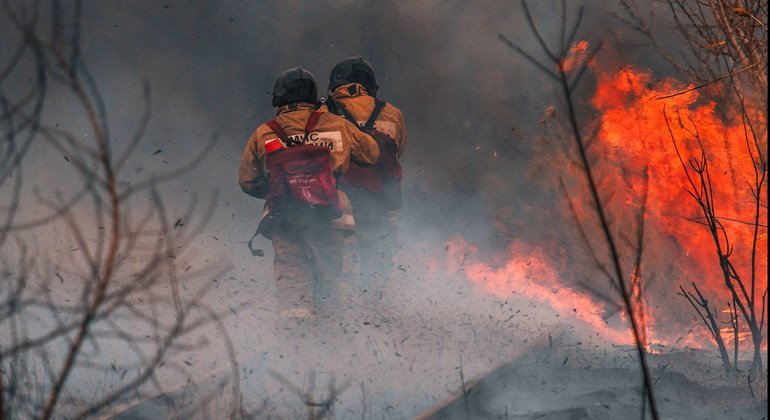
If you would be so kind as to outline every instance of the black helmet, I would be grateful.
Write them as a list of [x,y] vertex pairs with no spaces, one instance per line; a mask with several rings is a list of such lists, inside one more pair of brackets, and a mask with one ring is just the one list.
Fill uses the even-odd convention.
[[300,102],[306,102],[314,104],[318,103],[317,86],[314,75],[310,72],[298,66],[287,70],[280,74],[274,83],[272,95],[272,105],[276,107],[291,103]]
[[362,85],[372,97],[376,97],[377,91],[379,87],[376,82],[373,69],[369,62],[360,56],[356,56],[347,58],[337,63],[332,70],[330,74],[329,87],[329,91],[332,92],[338,87],[350,83],[357,83]]

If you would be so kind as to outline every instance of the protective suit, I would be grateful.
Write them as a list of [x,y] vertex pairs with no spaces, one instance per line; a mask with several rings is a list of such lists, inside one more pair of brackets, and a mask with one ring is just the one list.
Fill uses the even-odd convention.
[[[297,201],[294,197],[282,201],[270,199],[277,197],[276,188],[282,187],[274,182],[278,174],[271,175],[269,170],[272,157],[297,146],[328,150],[326,162],[334,178],[339,178],[347,171],[352,161],[362,165],[372,165],[378,160],[379,150],[375,141],[346,120],[327,112],[316,111],[317,98],[314,77],[300,67],[285,71],[277,80],[273,93],[273,104],[277,110],[275,119],[258,127],[250,137],[241,158],[239,169],[239,184],[244,192],[256,198],[267,199],[258,231],[272,240],[275,252],[274,269],[277,299],[284,317],[307,318],[317,311],[324,311],[333,306],[335,285],[342,270],[344,239],[356,229],[349,200],[344,192],[336,189],[335,212],[329,212],[317,206],[304,203],[278,211],[274,203]],[[282,179],[306,181],[316,175],[305,173],[297,175],[292,172],[297,162],[289,162],[287,175],[281,174]],[[308,120],[314,120],[311,128]]]
[[[407,131],[402,112],[390,103],[376,99],[376,93],[378,88],[371,65],[361,57],[351,57],[338,63],[330,74],[329,95],[324,108],[357,123],[360,129],[375,136],[381,149],[381,158],[376,167],[368,169],[363,172],[379,172],[381,186],[367,187],[353,179],[342,178],[341,187],[349,196],[357,225],[356,233],[346,246],[346,254],[358,263],[361,287],[370,300],[377,300],[382,288],[392,269],[393,258],[398,248],[396,211],[401,205],[401,169],[397,161],[402,155],[407,142]],[[393,162],[383,164],[391,147],[393,154],[390,158]],[[398,183],[397,190],[387,188],[387,182]],[[351,171],[348,175],[359,174],[355,171]],[[382,142],[383,134],[387,139]],[[367,121],[372,126],[367,128]]]

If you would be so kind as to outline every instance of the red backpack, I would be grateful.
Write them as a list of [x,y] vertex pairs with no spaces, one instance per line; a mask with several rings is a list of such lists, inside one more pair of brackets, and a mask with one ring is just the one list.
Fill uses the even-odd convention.
[[[266,123],[287,147],[268,152],[266,156],[266,165],[270,175],[268,193],[266,198],[273,217],[284,217],[312,211],[317,212],[330,220],[342,216],[341,207],[337,193],[336,181],[332,172],[330,152],[329,148],[310,144],[294,145],[285,132],[274,119]],[[305,141],[318,122],[321,112],[313,111],[308,118],[305,128]]]
[[372,136],[377,143],[380,151],[380,156],[378,160],[373,166],[365,167],[352,162],[348,170],[340,179],[339,185],[341,189],[352,196],[366,195],[368,199],[374,199],[382,210],[398,210],[402,204],[402,169],[397,157],[398,147],[393,138],[383,132],[375,129],[374,124],[386,102],[375,99],[375,107],[369,119],[361,126],[350,113],[341,105],[329,99],[327,103],[329,108],[332,112],[340,114],[355,125],[362,131]]

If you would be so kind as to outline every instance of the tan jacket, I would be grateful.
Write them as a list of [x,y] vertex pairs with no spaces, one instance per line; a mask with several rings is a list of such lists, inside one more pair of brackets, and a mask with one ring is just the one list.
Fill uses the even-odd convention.
[[[310,132],[309,139],[304,139],[304,128],[311,111],[316,108],[311,104],[300,103],[279,107],[275,119],[290,139],[301,139],[305,143],[324,145],[330,148],[332,171],[337,175],[347,172],[351,160],[368,166],[376,163],[379,157],[379,149],[375,140],[344,119],[327,112],[322,113],[315,128]],[[278,137],[266,124],[262,124],[251,135],[243,153],[239,167],[239,184],[244,192],[254,197],[264,199],[268,191],[268,175],[265,162],[265,142]],[[349,201],[344,192],[337,190],[343,212],[341,217],[333,221],[334,227],[353,231],[355,226]],[[270,212],[266,204],[263,213],[263,219]]]
[[[334,101],[344,106],[347,111],[361,124],[367,121],[375,107],[375,98],[369,96],[362,85],[355,83],[343,85],[338,87],[331,95]],[[389,135],[396,143],[398,147],[397,155],[400,157],[404,150],[407,142],[407,132],[403,116],[400,110],[391,104],[387,102],[374,123],[377,130]],[[326,110],[325,106],[321,109]]]

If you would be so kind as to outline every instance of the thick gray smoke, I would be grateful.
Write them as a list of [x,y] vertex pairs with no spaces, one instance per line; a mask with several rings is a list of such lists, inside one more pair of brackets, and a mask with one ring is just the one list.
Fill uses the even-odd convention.
[[[500,32],[537,54],[538,48],[518,7],[500,2],[392,2],[334,2],[315,7],[299,2],[165,2],[117,6],[100,4],[86,5],[84,20],[84,53],[110,104],[121,110],[112,124],[114,130],[130,130],[131,111],[139,109],[141,80],[149,79],[153,94],[153,114],[148,139],[147,154],[161,148],[176,160],[194,152],[216,131],[219,137],[217,148],[205,163],[185,181],[200,191],[220,190],[220,203],[231,207],[237,218],[228,225],[242,231],[258,213],[259,204],[237,192],[232,175],[246,138],[257,125],[273,115],[268,96],[275,76],[284,69],[299,64],[315,73],[324,92],[329,69],[340,58],[361,53],[373,63],[382,87],[380,96],[400,107],[406,117],[410,141],[404,160],[408,201],[402,213],[410,222],[443,234],[461,232],[480,242],[495,237],[489,219],[499,217],[495,207],[513,207],[515,211],[508,221],[543,220],[543,210],[552,207],[553,177],[544,178],[532,169],[533,148],[531,142],[539,127],[533,124],[556,98],[556,86],[496,38]],[[557,35],[558,13],[550,7],[536,7],[536,16],[544,33]],[[590,4],[583,23],[585,28],[597,28],[597,20],[607,20],[596,4]],[[520,223],[527,236],[544,234],[539,223]]]
[[[446,276],[445,240],[459,233],[492,258],[501,256],[512,239],[550,247],[567,237],[564,214],[555,204],[562,198],[546,151],[534,139],[552,134],[537,124],[549,104],[559,106],[557,86],[498,39],[499,32],[539,56],[536,43],[517,4],[497,1],[339,1],[316,3],[296,1],[172,0],[164,1],[86,2],[83,11],[82,56],[102,93],[116,150],[127,144],[141,117],[143,80],[151,85],[151,121],[136,154],[128,161],[122,186],[189,160],[216,135],[216,145],[192,171],[161,187],[171,214],[182,214],[191,196],[217,204],[200,235],[190,238],[193,250],[183,262],[228,270],[207,298],[214,307],[231,315],[225,321],[240,363],[245,406],[252,410],[263,404],[281,417],[302,411],[302,401],[278,376],[307,391],[312,371],[322,392],[331,376],[344,390],[337,404],[338,413],[384,413],[397,418],[415,415],[461,387],[460,356],[465,378],[481,375],[551,337],[565,337],[574,327],[563,326],[554,311],[521,298],[499,299],[472,286],[460,272]],[[381,97],[400,107],[405,117],[410,138],[402,161],[405,171],[405,205],[399,214],[401,251],[388,296],[379,307],[341,310],[338,318],[314,324],[285,327],[274,319],[271,243],[262,237],[256,242],[266,255],[254,258],[245,245],[257,225],[262,203],[240,192],[236,180],[237,163],[251,131],[274,115],[269,93],[277,73],[299,64],[315,74],[324,92],[329,70],[338,59],[359,53],[375,66]],[[25,181],[44,190],[43,195],[69,188],[60,181],[66,165],[56,153],[33,146]],[[49,125],[60,121],[74,132],[84,124],[77,110],[59,101],[54,87],[44,114]],[[610,37],[609,19],[595,2],[585,2],[584,31],[589,40]],[[185,362],[202,368],[194,380],[206,387],[206,378],[220,374],[219,353],[207,349]],[[537,2],[534,15],[547,39],[558,37],[558,8]],[[51,247],[68,247],[67,238],[51,237]],[[78,376],[82,390],[100,385]],[[31,200],[27,211],[40,210]],[[2,46],[0,57],[11,53]],[[121,359],[119,351],[107,358]]]

